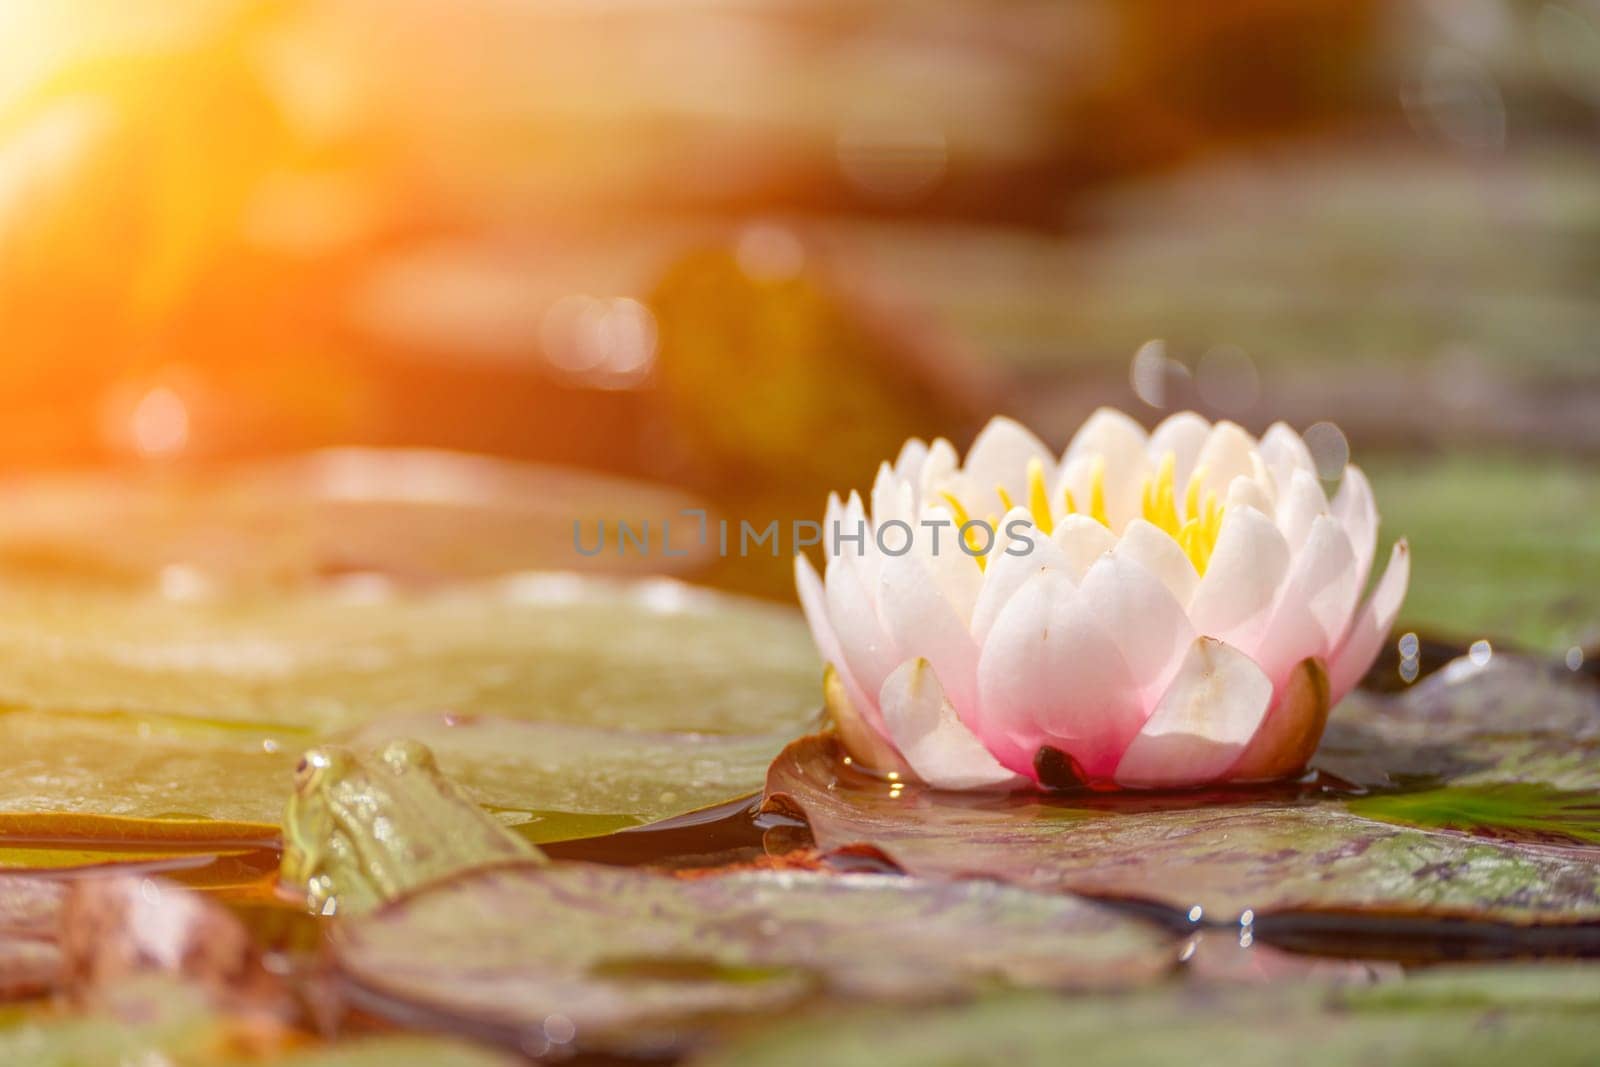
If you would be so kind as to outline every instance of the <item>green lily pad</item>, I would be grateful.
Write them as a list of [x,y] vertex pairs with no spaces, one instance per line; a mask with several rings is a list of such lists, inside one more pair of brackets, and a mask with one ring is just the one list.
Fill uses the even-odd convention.
[[1387,696],[1359,692],[1337,707],[1312,766],[1353,788],[1276,787],[1143,797],[1015,794],[1009,797],[961,796],[880,780],[840,762],[830,737],[798,740],[772,765],[767,788],[773,805],[798,808],[823,849],[864,842],[878,846],[912,874],[988,874],[1036,887],[1147,900],[1218,919],[1294,909],[1371,911],[1531,923],[1565,923],[1600,919],[1600,849],[1593,849],[1600,780],[1600,693],[1588,679],[1498,653],[1482,666],[1464,660],[1407,691]]
[[694,589],[664,579],[624,582],[559,575],[529,575],[427,591],[327,589],[182,602],[118,590],[24,584],[0,599],[0,698],[13,709],[0,712],[0,833],[19,839],[60,836],[35,825],[38,816],[157,820],[158,837],[206,837],[197,824],[211,822],[211,839],[259,838],[277,825],[299,753],[323,740],[375,748],[393,736],[414,736],[428,744],[471,796],[543,841],[593,835],[673,816],[759,791],[767,765],[787,739],[815,722],[818,668],[809,636],[797,613],[753,601]]
[[547,1036],[554,1017],[575,1048],[660,1054],[694,1042],[714,1019],[786,1010],[821,998],[927,1001],[1004,987],[1107,988],[1147,981],[1176,965],[1177,944],[1157,928],[1074,898],[1029,892],[988,882],[926,883],[894,876],[751,871],[692,879],[586,864],[557,864],[544,867],[519,866],[479,872],[424,889],[368,915],[344,919],[335,929],[335,954],[359,1005],[403,1018],[429,1018],[479,1028],[520,1044],[529,1034]]
[[367,583],[275,595],[190,600],[50,584],[9,584],[0,598],[0,703],[57,710],[144,712],[285,729],[333,731],[403,714],[431,711],[653,731],[757,733],[807,722],[818,707],[818,661],[799,613],[738,597],[710,593],[663,579],[624,582],[556,574],[532,574],[415,593]]
[[1600,1034],[1600,969],[1591,965],[1445,968],[1367,987],[1259,986],[1225,989],[1189,984],[1123,995],[1064,998],[1037,994],[1012,994],[969,1005],[858,1012],[821,1019],[810,1015],[731,1043],[696,1063],[701,1067],[805,1067],[817,1063],[886,1067],[1003,1062],[1018,1067],[1059,1064],[1066,1049],[1075,1062],[1131,1064],[1334,1067],[1366,1067],[1372,1063],[1500,1066],[1508,1061],[1573,1066],[1591,1063]]
[[418,739],[433,751],[444,774],[459,783],[475,801],[495,811],[533,842],[555,841],[631,828],[710,806],[758,789],[772,758],[792,736],[792,732],[757,734],[652,733],[494,718],[431,716],[386,720],[361,729],[350,737],[350,744],[375,749],[392,736]]

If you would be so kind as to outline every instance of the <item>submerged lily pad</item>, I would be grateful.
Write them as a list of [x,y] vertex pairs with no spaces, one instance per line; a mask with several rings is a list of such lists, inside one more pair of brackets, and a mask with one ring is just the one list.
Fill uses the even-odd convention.
[[856,1013],[820,1019],[810,1015],[733,1043],[698,1063],[703,1067],[806,1067],[819,1062],[844,1067],[911,1067],[1003,1061],[1014,1067],[1060,1064],[1066,1049],[1074,1062],[1111,1063],[1327,1067],[1366,1067],[1372,1063],[1500,1066],[1508,1061],[1573,1066],[1591,1063],[1600,1037],[1600,968],[1586,965],[1442,969],[1368,987],[1275,986],[1222,989],[1188,984],[1124,995],[1063,998],[1037,994],[1013,994],[970,1005]]
[[1176,965],[1177,945],[1157,928],[1080,900],[982,882],[926,883],[894,876],[745,871],[693,880],[585,863],[484,871],[424,889],[371,914],[344,920],[335,930],[335,953],[360,1005],[402,1018],[447,1020],[520,1044],[527,1035],[549,1035],[548,1019],[560,1018],[575,1048],[659,1053],[693,1042],[714,1018],[780,1011],[821,998],[927,1001],[1000,987],[1107,988],[1145,981]]

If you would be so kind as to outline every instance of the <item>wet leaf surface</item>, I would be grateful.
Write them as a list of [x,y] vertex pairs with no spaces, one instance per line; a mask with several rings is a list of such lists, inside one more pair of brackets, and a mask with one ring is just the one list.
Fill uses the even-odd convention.
[[1591,1063],[1600,1032],[1600,968],[1583,964],[1434,970],[1368,986],[1283,985],[1222,988],[1191,983],[1125,995],[1064,998],[1037,994],[1014,994],[964,1006],[862,1012],[826,1018],[804,1017],[735,1043],[698,1062],[705,1067],[779,1067],[819,1063],[881,1066],[1004,1062],[1020,1067],[1061,1063],[1066,1049],[1075,1063],[1276,1065],[1290,1062],[1305,1067],[1365,1067],[1373,1063],[1500,1065],[1509,1062],[1574,1065]]
[[1427,819],[1422,793],[1356,797],[1361,791],[1310,785],[1139,798],[1089,794],[963,796],[881,781],[842,763],[830,737],[806,738],[791,745],[772,767],[767,790],[779,808],[797,807],[823,849],[870,842],[913,874],[988,875],[1035,887],[1149,901],[1214,920],[1297,909],[1455,917],[1522,924],[1600,921],[1600,850],[1581,847],[1593,823],[1594,793],[1574,790],[1593,781],[1592,743],[1600,724],[1593,685],[1498,657],[1491,671],[1448,671],[1395,698],[1361,695],[1338,709],[1313,767],[1390,789],[1497,788],[1519,798],[1520,808],[1478,804],[1471,826],[1461,815]]
[[988,882],[926,883],[897,876],[748,871],[691,879],[585,864],[559,864],[548,867],[505,867],[440,884],[335,928],[335,952],[361,1006],[406,1020],[467,1027],[522,1045],[530,1036],[554,1040],[548,1020],[558,1017],[573,1048],[659,1053],[694,1042],[714,1018],[783,1011],[821,998],[917,1002],[1007,987],[1108,988],[1150,980],[1176,965],[1177,942],[1154,926],[1071,897],[1032,893]]
[[[554,575],[532,575],[424,593],[358,585],[270,597],[232,596],[186,603],[118,590],[16,586],[0,609],[0,694],[13,709],[0,714],[0,830],[24,848],[61,836],[37,825],[39,815],[149,820],[141,832],[156,840],[232,840],[269,835],[279,820],[298,754],[322,739],[375,747],[393,736],[416,736],[434,748],[446,773],[535,840],[560,840],[635,826],[758,791],[770,758],[815,718],[817,665],[806,628],[792,611],[660,580],[629,583]],[[12,856],[11,865],[50,865],[48,857]]]

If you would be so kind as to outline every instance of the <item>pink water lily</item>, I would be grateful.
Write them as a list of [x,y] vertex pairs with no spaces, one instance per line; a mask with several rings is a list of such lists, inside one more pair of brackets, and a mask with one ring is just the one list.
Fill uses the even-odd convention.
[[831,717],[853,760],[943,789],[1005,789],[1031,784],[1179,788],[1218,782],[1275,779],[1300,773],[1319,741],[1329,711],[1371,666],[1399,610],[1410,577],[1407,545],[1400,540],[1371,595],[1361,602],[1374,558],[1379,521],[1370,485],[1358,467],[1347,466],[1330,502],[1302,437],[1280,422],[1258,440],[1235,424],[1177,413],[1149,433],[1122,412],[1103,408],[1084,424],[1059,460],[1020,423],[997,417],[981,433],[962,462],[949,442],[912,440],[878,474],[868,502],[830,498],[824,530],[825,580],[803,555],[795,560],[800,601],[827,667],[824,686]]

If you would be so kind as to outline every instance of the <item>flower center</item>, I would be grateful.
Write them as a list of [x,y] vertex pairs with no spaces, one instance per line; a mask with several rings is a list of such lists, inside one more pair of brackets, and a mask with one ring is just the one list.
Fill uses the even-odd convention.
[[[1218,537],[1225,508],[1211,489],[1200,496],[1206,473],[1204,466],[1196,470],[1188,480],[1181,511],[1178,505],[1175,476],[1176,454],[1166,453],[1155,475],[1145,477],[1142,492],[1142,517],[1171,536],[1185,553],[1201,576],[1205,574]],[[1028,464],[1026,505],[1036,527],[1047,536],[1053,533],[1057,516],[1050,503],[1043,463],[1037,457]],[[1096,456],[1091,464],[1088,509],[1081,513],[1071,488],[1063,489],[1062,516],[1083,513],[1112,529],[1106,505],[1106,465],[1103,456]],[[955,495],[945,491],[939,495],[951,509],[958,528],[965,528],[965,540],[980,568],[986,568],[987,558],[981,551],[985,541],[971,524],[971,513]],[[1017,505],[1003,485],[995,490],[1005,513]],[[990,527],[989,545],[1002,519],[992,514],[979,520]]]

